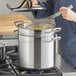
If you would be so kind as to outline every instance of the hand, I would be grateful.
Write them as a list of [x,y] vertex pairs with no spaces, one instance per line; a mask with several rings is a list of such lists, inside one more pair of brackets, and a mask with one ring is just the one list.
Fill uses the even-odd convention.
[[76,13],[70,9],[66,7],[61,7],[60,10],[61,13],[63,18],[70,21],[75,21],[76,23]]
[[31,0],[32,2],[32,7],[38,7],[39,5],[38,6],[38,1],[36,0]]

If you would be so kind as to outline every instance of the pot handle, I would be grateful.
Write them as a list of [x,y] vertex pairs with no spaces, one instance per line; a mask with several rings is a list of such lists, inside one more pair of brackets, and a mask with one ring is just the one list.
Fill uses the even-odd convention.
[[8,4],[6,4],[7,8],[11,10],[13,10],[13,8],[10,8],[12,7]]
[[60,32],[61,31],[61,27],[60,27],[53,29],[53,32]]
[[52,31],[53,33],[60,32],[61,31],[61,27],[57,27],[59,28],[54,28],[49,31],[50,32],[46,32],[44,33],[50,34]]
[[19,24],[24,24],[26,22],[22,21],[15,21],[14,24],[17,28]]
[[62,38],[60,36],[56,36],[58,37],[55,37],[47,41],[43,41],[45,42],[49,42],[59,40]]
[[[14,24],[17,28],[18,26],[18,25],[26,23],[23,21],[15,21]],[[15,35],[16,34],[17,36],[18,32],[17,34],[18,30],[17,29],[13,31]]]
[[15,30],[13,31],[15,35],[18,35],[18,30]]

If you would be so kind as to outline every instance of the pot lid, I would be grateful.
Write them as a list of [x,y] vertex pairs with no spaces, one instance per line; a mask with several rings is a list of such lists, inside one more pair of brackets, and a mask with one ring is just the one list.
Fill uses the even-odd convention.
[[23,23],[25,24],[18,26],[24,29],[33,30],[44,30],[48,29],[53,28],[56,26],[50,23],[45,23],[37,22],[35,23]]

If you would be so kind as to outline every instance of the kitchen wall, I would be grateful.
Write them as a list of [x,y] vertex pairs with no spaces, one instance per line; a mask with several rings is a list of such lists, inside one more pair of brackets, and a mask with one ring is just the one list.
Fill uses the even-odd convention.
[[13,12],[6,7],[6,4],[10,4],[12,6],[10,7],[15,7],[19,6],[22,2],[24,0],[0,0],[0,15],[7,14],[18,14],[16,13],[21,14],[22,14],[30,18],[34,18],[33,17],[31,12]]

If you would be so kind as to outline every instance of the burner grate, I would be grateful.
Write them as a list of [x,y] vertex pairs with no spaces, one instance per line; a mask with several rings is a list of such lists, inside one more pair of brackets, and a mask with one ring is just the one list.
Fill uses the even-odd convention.
[[[0,76],[4,75],[3,76],[18,76],[18,75],[16,75],[16,73],[14,71],[16,70],[16,67],[18,63],[17,55],[15,55],[14,52],[12,56],[12,53],[6,56],[6,59],[3,61],[0,62]],[[13,65],[12,67],[11,65]],[[13,69],[13,68],[15,68]],[[15,70],[14,69],[15,69]]]

